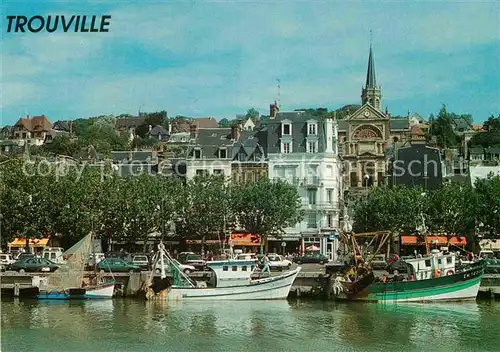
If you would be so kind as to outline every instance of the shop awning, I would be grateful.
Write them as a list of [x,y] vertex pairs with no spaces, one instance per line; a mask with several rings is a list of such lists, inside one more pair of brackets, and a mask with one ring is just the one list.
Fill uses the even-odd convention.
[[[215,240],[205,240],[204,243],[207,244],[223,244],[224,242],[225,241]],[[186,240],[186,244],[200,244],[203,242],[200,240]]]
[[232,233],[229,238],[229,244],[235,246],[259,246],[262,244],[262,240],[260,235],[256,234],[246,233]]
[[[460,246],[464,246],[468,243],[465,236],[458,237],[458,236],[451,237],[449,242],[447,236],[427,236],[427,240],[428,244],[433,245],[444,246],[451,245]],[[401,238],[401,245],[420,245],[424,246],[425,244],[423,240],[420,243],[417,236],[403,235]]]
[[[48,243],[49,239],[48,238],[36,239],[31,238],[30,240],[29,238],[29,246],[32,247],[46,247]],[[22,248],[26,247],[26,239],[24,238],[15,238],[15,239],[7,245],[10,247],[18,248]]]

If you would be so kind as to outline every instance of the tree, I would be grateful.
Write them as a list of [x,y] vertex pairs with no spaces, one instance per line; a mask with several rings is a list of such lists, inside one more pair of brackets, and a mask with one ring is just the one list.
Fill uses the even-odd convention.
[[220,128],[229,128],[231,127],[233,122],[227,119],[228,118],[224,118],[220,120],[218,124]]
[[444,104],[436,118],[431,122],[430,131],[431,136],[436,136],[438,146],[442,148],[452,148],[456,146],[458,142],[457,136],[454,131],[454,124],[453,120],[452,115],[448,113]]
[[70,136],[66,134],[56,136],[51,143],[45,143],[43,146],[46,151],[53,154],[60,155],[74,156],[81,148],[79,141],[71,138]]
[[247,119],[249,118],[253,120],[258,120],[259,118],[260,113],[255,109],[254,108],[250,108],[247,112],[245,116]]
[[430,192],[427,196],[429,199],[426,210],[428,221],[428,229],[433,232],[452,234],[465,234],[474,229],[475,223],[475,212],[477,204],[474,189],[470,186],[453,183],[444,184],[438,189]]
[[202,244],[202,252],[204,249],[204,243],[206,239],[219,239],[225,236],[224,230],[231,227],[232,217],[228,210],[228,190],[224,176],[213,175],[207,176],[197,176],[193,179],[188,181],[184,188],[179,190],[179,198],[183,200],[178,203],[178,210],[179,220],[176,224],[176,231],[184,237],[200,239]]
[[500,147],[500,115],[496,119],[492,114],[484,124],[484,132],[477,133],[471,138],[470,145],[474,147],[480,146],[484,148],[493,147]]
[[394,234],[398,234],[404,232],[413,233],[417,227],[421,224],[421,215],[424,211],[427,200],[423,195],[423,190],[418,188],[411,188],[403,186],[394,188],[382,187],[373,188],[367,195],[357,199],[354,204],[354,219],[358,231],[389,231]]
[[476,181],[475,188],[478,198],[477,207],[477,221],[479,228],[486,236],[490,237],[499,238],[500,234],[500,176],[489,175],[488,179],[479,179]]
[[281,238],[285,228],[293,226],[301,221],[304,215],[301,206],[301,199],[296,187],[280,180],[273,182],[265,179],[258,182],[252,183],[239,183],[231,185],[231,211],[235,216],[240,227],[253,234],[258,234],[262,236],[266,253],[268,248],[268,237],[273,236],[277,238]]

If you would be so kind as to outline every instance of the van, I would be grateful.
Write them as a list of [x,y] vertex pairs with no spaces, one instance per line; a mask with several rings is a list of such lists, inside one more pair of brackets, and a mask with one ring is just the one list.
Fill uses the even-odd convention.
[[65,263],[65,261],[63,257],[63,252],[64,252],[63,248],[59,247],[46,247],[42,252],[42,258],[47,259],[55,263],[61,264]]
[[6,270],[9,269],[11,264],[15,262],[15,261],[12,255],[7,253],[1,253],[0,256],[0,266],[4,269]]

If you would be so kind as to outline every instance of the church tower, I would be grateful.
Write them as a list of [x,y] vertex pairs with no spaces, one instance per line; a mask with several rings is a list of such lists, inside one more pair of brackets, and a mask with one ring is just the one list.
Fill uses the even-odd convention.
[[361,96],[363,105],[368,103],[378,110],[381,111],[382,102],[381,101],[382,96],[381,91],[381,86],[377,87],[376,82],[375,68],[373,56],[372,46],[370,46],[368,65],[366,80],[366,84],[364,88],[362,88],[362,92]]

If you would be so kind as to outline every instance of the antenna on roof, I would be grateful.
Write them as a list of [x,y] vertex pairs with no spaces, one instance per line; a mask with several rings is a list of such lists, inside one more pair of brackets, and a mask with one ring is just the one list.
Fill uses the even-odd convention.
[[277,105],[279,109],[281,107],[280,100],[280,94],[281,86],[281,82],[279,77],[276,78],[278,91],[277,92]]
[[370,48],[372,45],[373,33],[371,29],[370,30]]

